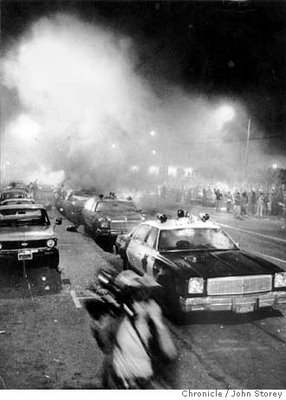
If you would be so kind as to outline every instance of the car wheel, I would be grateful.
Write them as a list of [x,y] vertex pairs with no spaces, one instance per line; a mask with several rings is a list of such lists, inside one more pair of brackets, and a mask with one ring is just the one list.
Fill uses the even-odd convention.
[[170,275],[168,278],[168,282],[164,281],[160,283],[161,279],[158,279],[158,283],[162,285],[164,288],[164,294],[163,298],[162,307],[164,314],[172,321],[177,324],[181,324],[185,323],[186,319],[186,314],[181,310],[180,305],[179,295],[173,290],[175,289],[174,284],[175,280],[170,281]]
[[186,313],[183,312],[180,308],[179,295],[169,296],[169,315],[171,320],[175,323],[179,325],[185,324],[186,322]]
[[56,269],[58,272],[59,270],[59,254],[58,252],[53,255],[49,265],[51,267],[49,268]]

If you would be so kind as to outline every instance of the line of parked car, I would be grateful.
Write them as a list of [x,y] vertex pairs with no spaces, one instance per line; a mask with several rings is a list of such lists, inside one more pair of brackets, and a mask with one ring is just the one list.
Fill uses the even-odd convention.
[[82,200],[82,193],[70,192],[63,195],[56,200],[57,207],[66,216],[76,216],[77,223],[81,224],[98,241],[105,244],[108,251],[114,247],[123,260],[123,269],[133,269],[138,275],[148,275],[162,286],[164,295],[162,305],[166,311],[174,320],[182,321],[190,311],[230,311],[241,314],[252,312],[261,308],[286,305],[286,272],[276,265],[258,256],[240,249],[238,244],[216,223],[210,221],[206,213],[199,216],[188,215],[184,210],[179,210],[176,218],[168,220],[166,216],[161,214],[158,219],[147,219],[130,199],[119,199],[112,192],[109,196],[97,195]]
[[61,224],[61,219],[57,219],[54,224],[51,224],[47,211],[44,205],[37,202],[33,196],[33,193],[28,186],[21,183],[14,183],[0,191],[0,256],[1,266],[5,264],[12,265],[25,262],[30,265],[37,266],[44,264],[53,268],[58,269],[59,263],[59,253],[57,247],[58,237],[54,230],[55,225]]

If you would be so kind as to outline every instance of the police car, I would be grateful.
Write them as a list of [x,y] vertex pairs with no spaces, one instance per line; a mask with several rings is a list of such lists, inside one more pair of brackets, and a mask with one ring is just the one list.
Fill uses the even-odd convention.
[[178,219],[169,219],[163,214],[158,215],[157,220],[148,220],[142,223],[127,235],[118,235],[116,242],[116,248],[122,259],[125,269],[132,269],[140,275],[147,274],[157,281],[165,290],[164,302],[163,306],[175,319],[180,320],[190,311],[232,311],[236,313],[248,313],[260,308],[286,304],[286,273],[281,268],[270,262],[240,249],[232,239],[218,224],[211,222],[207,214],[202,214],[197,217],[188,215],[179,209]]

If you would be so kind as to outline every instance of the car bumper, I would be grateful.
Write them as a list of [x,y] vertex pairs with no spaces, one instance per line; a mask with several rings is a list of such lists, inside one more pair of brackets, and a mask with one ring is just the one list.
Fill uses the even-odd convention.
[[258,309],[282,305],[286,305],[286,291],[279,291],[275,292],[271,292],[262,294],[257,294],[241,296],[218,296],[214,297],[210,296],[201,298],[200,297],[192,298],[184,298],[180,297],[180,307],[182,312],[201,311],[231,311],[237,313],[243,313],[252,312]]
[[117,236],[121,234],[125,234],[129,231],[127,230],[111,230],[97,229],[96,231],[96,235],[101,237],[112,238],[116,239]]
[[[58,254],[58,249],[56,248],[29,248],[24,250],[32,254],[32,258],[28,259],[27,260],[27,261],[36,260],[43,257],[51,257]],[[18,257],[19,253],[23,252],[23,249],[15,249],[11,250],[1,250],[0,253],[0,260],[7,261],[11,260],[12,261],[19,261]]]

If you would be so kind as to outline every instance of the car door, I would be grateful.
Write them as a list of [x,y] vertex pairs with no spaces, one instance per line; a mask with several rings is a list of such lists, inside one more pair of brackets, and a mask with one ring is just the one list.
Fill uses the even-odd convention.
[[152,227],[148,235],[145,240],[145,253],[143,257],[143,270],[144,268],[146,274],[154,278],[155,278],[154,273],[154,268],[156,257],[159,254],[157,250],[157,244],[159,233],[159,229],[155,227]]
[[146,259],[145,255],[146,253],[146,239],[151,229],[151,227],[147,224],[141,224],[134,232],[131,239],[126,252],[128,261],[131,267],[135,270],[141,274],[144,274],[146,270],[146,265],[145,267]]

